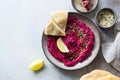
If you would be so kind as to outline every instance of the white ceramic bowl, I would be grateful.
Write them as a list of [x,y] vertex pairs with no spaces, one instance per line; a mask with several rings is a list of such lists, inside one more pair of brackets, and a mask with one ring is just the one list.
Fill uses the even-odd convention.
[[72,5],[74,9],[81,13],[89,13],[93,11],[93,9],[94,11],[97,6],[99,2],[99,0],[91,0],[91,7],[89,11],[85,12],[82,11],[77,8],[80,8],[75,5],[75,0],[71,0]]

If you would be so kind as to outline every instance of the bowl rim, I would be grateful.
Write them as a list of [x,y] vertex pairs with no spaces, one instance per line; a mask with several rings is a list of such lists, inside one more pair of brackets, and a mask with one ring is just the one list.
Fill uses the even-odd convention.
[[[99,9],[95,15],[95,21],[98,26],[102,28],[106,28],[105,29],[113,27],[115,24],[117,19],[116,15],[116,11],[115,13],[114,9],[107,7],[103,8],[100,9],[100,10]],[[109,10],[113,13],[114,17],[114,22],[111,26],[107,27],[105,27],[101,26],[98,22],[97,17],[99,13],[100,12],[103,10]]]
[[91,61],[95,61],[94,60],[98,54],[100,50],[100,42],[101,44],[100,38],[100,34],[98,29],[94,22],[89,18],[82,14],[81,14],[74,12],[68,12],[68,14],[80,15],[86,18],[87,19],[89,19],[96,27],[97,33],[99,37],[97,38],[99,39],[98,50],[96,51],[96,55],[95,55],[93,59],[92,57],[92,59],[89,63],[84,66],[80,68],[73,68],[75,69],[71,68],[73,69],[69,68],[64,68],[57,65],[51,61],[48,57],[44,48],[44,44],[43,41],[44,41],[43,37],[45,37],[45,35],[43,31],[41,42],[42,44],[42,49],[46,58],[49,59],[47,60],[51,62],[49,63],[51,63],[55,66],[61,69],[66,70],[72,70],[70,71],[75,70],[77,70],[85,67],[91,63],[93,62]]
[[86,12],[83,12],[79,10],[75,7],[74,0],[71,0],[72,5],[74,9],[80,13],[86,14],[92,12],[97,8],[99,1],[100,0],[97,0],[97,2],[96,6],[92,9]]

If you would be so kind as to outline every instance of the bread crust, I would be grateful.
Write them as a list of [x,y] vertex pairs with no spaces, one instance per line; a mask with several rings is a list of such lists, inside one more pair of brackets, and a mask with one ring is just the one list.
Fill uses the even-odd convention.
[[81,80],[120,80],[120,77],[118,77],[107,71],[101,70],[95,70],[91,72],[82,76],[80,79]]

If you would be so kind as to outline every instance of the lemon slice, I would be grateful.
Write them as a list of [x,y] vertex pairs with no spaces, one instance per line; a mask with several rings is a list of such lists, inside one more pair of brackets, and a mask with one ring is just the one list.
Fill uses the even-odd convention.
[[32,62],[29,66],[29,69],[33,71],[36,71],[40,69],[44,66],[44,62],[41,58],[40,60],[36,60]]
[[61,38],[58,38],[57,41],[57,46],[60,51],[64,53],[68,53],[69,51],[69,50]]

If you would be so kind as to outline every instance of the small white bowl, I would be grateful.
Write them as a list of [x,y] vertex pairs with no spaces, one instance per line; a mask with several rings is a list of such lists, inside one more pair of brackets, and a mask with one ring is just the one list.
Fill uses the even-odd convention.
[[77,0],[72,0],[71,2],[74,9],[81,13],[89,13],[93,11],[93,9],[94,11],[97,6],[99,1],[100,0],[91,0],[91,7],[89,11],[84,12],[78,9],[79,8],[75,5],[75,1]]

